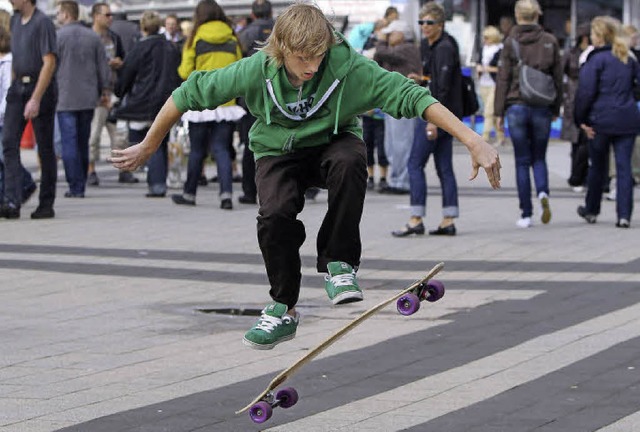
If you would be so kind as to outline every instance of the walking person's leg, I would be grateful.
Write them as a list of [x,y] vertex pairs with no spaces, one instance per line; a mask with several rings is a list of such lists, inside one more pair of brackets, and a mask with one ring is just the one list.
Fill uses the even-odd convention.
[[549,223],[551,216],[549,197],[550,193],[549,188],[548,169],[546,159],[549,138],[551,130],[552,114],[551,110],[545,107],[532,109],[531,124],[531,148],[533,175],[537,196],[540,202],[541,214],[541,222],[545,224]]
[[613,146],[616,169],[616,175],[617,179],[616,186],[616,204],[617,222],[616,226],[624,228],[629,227],[633,209],[633,189],[632,156],[635,143],[635,135],[626,135],[622,136],[617,136],[613,138]]
[[459,216],[458,192],[456,179],[453,167],[453,137],[442,129],[438,129],[438,135],[434,150],[434,160],[437,174],[441,184],[442,196],[442,220],[437,229],[428,232],[432,235],[441,235],[452,236],[456,234],[456,228],[453,220]]
[[532,207],[531,198],[531,186],[530,171],[532,158],[529,131],[529,107],[522,105],[512,105],[507,110],[506,116],[513,146],[516,172],[516,182],[518,191],[519,205],[521,212],[521,217],[517,222],[517,226],[524,228],[531,226]]
[[213,122],[212,127],[212,132],[210,136],[212,151],[216,162],[218,183],[220,187],[220,205],[222,209],[230,210],[233,207],[232,202],[233,173],[232,164],[232,159],[230,149],[233,140],[234,124],[228,121],[222,121],[220,122]]

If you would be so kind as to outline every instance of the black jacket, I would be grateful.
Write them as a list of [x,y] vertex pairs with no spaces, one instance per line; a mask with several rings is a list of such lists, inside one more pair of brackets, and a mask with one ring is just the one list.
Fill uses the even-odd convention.
[[458,45],[455,39],[446,32],[443,32],[440,38],[430,46],[426,39],[421,40],[421,47],[423,70],[423,74],[430,77],[430,89],[433,96],[448,109],[458,117],[462,117],[462,92],[460,56]]
[[133,49],[129,52],[121,70],[115,90],[115,94],[122,99],[120,106],[116,108],[114,113],[116,118],[125,120],[142,121],[150,121],[154,119],[173,90],[180,85],[181,80],[177,72],[180,61],[180,54],[174,44],[166,40],[165,35],[153,35],[142,39],[134,45]]

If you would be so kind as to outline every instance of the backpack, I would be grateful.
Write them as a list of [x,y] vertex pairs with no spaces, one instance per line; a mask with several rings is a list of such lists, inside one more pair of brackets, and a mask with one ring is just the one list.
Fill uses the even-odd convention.
[[461,70],[462,102],[462,116],[465,117],[475,115],[479,109],[479,105],[478,98],[475,88],[475,84],[472,77],[465,75]]
[[523,63],[520,56],[519,43],[512,37],[511,42],[518,62],[517,66],[519,70],[519,85],[521,98],[526,104],[534,106],[548,106],[553,105],[556,99],[557,92],[554,80],[552,76]]

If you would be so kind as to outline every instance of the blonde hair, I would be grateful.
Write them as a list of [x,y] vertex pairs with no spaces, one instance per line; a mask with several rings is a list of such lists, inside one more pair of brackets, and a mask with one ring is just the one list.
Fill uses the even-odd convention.
[[518,21],[523,21],[529,23],[537,22],[538,18],[542,15],[542,10],[537,0],[518,0],[515,5],[514,9],[517,22]]
[[283,66],[285,54],[300,53],[306,56],[318,56],[325,52],[333,45],[339,42],[334,32],[334,28],[321,10],[315,5],[297,2],[287,7],[277,18],[273,30],[266,43],[261,49],[266,53],[277,66]]
[[604,44],[612,46],[612,54],[625,64],[627,63],[629,56],[629,46],[621,36],[621,27],[620,23],[617,19],[607,16],[598,16],[593,19],[591,23],[591,29],[594,34],[603,40]]
[[158,33],[162,24],[162,20],[158,12],[148,10],[143,12],[140,21],[140,26],[141,30],[145,32],[149,35],[154,35]]
[[502,35],[496,26],[486,26],[483,32],[483,37],[486,37],[489,44],[497,44],[501,42],[502,40]]

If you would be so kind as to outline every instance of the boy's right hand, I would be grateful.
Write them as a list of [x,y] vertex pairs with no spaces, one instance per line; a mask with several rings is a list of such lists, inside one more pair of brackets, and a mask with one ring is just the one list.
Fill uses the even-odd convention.
[[147,154],[145,143],[144,140],[140,143],[129,147],[125,149],[115,149],[111,151],[111,156],[108,160],[117,169],[125,171],[134,171],[146,163],[146,162],[152,154]]

